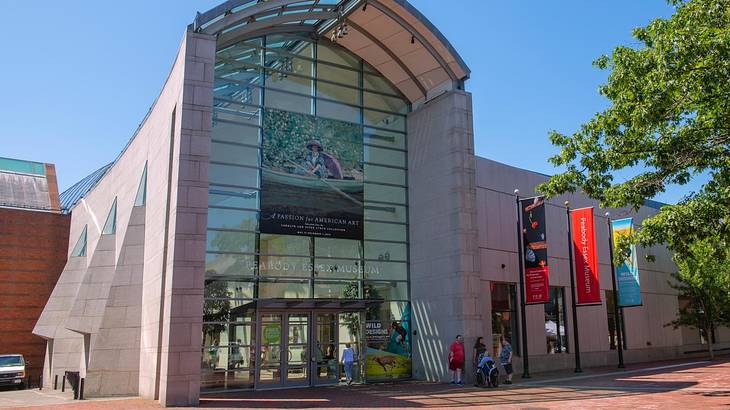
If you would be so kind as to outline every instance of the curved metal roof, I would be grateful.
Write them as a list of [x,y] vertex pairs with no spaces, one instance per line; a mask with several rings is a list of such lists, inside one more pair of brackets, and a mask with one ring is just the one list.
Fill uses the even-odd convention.
[[78,202],[82,198],[92,189],[107,172],[115,162],[108,163],[110,164],[105,165],[84,178],[60,194],[61,213],[69,213],[71,210]]
[[309,31],[318,36],[329,38],[358,55],[388,78],[412,103],[426,100],[446,90],[463,87],[463,81],[469,77],[470,70],[445,37],[417,10],[405,0],[229,0],[206,12],[198,14],[191,28],[196,31],[217,36],[218,47],[222,48],[243,38],[275,32],[290,31]]

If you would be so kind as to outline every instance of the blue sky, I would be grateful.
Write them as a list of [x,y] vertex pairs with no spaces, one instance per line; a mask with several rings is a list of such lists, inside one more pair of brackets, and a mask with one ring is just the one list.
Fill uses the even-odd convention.
[[[186,25],[192,21],[196,11],[206,11],[222,0],[188,0],[103,2],[74,0],[59,2],[31,2],[23,0],[3,0],[0,5],[4,60],[0,67],[0,136],[2,156],[56,163],[61,190],[115,158],[145,115],[165,80]],[[669,16],[673,10],[662,0],[562,1],[411,0],[412,4],[431,20],[455,46],[473,72],[466,88],[473,93],[476,154],[549,175],[557,171],[546,160],[555,150],[546,136],[551,129],[570,133],[608,103],[596,91],[607,75],[591,66],[592,60],[619,44],[638,45],[631,35],[632,28],[647,24],[652,18]],[[672,203],[698,186],[675,187],[656,199]]]

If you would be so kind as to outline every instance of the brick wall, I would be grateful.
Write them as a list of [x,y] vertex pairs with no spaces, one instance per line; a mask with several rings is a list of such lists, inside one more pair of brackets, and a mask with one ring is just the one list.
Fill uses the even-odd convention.
[[31,364],[29,371],[31,379],[35,385],[43,368],[45,348],[45,341],[31,332],[55,285],[67,259],[70,216],[53,213],[0,208],[0,313],[0,353],[21,353]]

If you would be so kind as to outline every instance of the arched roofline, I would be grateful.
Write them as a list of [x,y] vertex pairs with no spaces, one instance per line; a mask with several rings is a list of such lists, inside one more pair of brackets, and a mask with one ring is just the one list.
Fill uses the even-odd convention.
[[[470,76],[470,70],[461,57],[438,29],[421,13],[406,0],[342,0],[335,2],[328,0],[311,0],[307,3],[300,0],[229,0],[203,13],[198,13],[190,29],[194,31],[217,36],[219,47],[224,47],[242,39],[272,32],[309,31],[320,37],[332,38],[338,43],[371,64],[395,85],[411,103],[424,102],[448,89],[462,89],[464,81]],[[337,37],[337,31],[343,24],[348,26],[348,35]]]

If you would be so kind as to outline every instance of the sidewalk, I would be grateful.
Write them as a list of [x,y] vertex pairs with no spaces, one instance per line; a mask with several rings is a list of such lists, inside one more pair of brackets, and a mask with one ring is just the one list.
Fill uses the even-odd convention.
[[[205,395],[201,398],[200,408],[274,408],[363,409],[368,408],[389,409],[482,407],[510,409],[523,408],[562,409],[609,408],[614,409],[653,408],[711,409],[730,408],[730,358],[726,357],[712,362],[699,360],[669,361],[630,366],[620,371],[615,366],[587,369],[584,373],[576,374],[571,371],[536,374],[529,380],[515,379],[515,384],[494,389],[455,386],[428,382],[412,382],[319,388],[286,389],[273,391],[226,393]],[[156,409],[161,407],[154,401],[137,399],[73,402],[52,406],[61,410],[83,409],[88,410],[104,409],[113,410],[142,409]],[[38,407],[25,407],[29,409],[49,408],[40,403],[27,403]],[[5,396],[0,392],[0,408]]]

